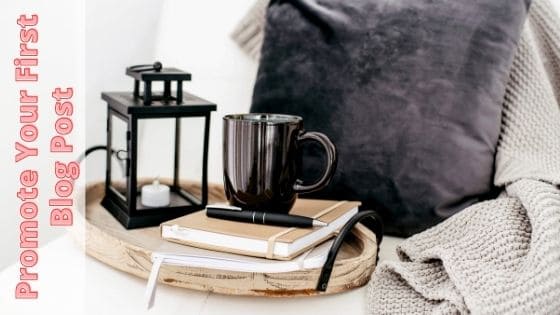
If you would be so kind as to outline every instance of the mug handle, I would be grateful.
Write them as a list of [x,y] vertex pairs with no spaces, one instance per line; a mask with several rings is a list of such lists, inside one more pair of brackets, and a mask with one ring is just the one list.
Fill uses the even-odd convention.
[[327,156],[327,166],[325,171],[321,178],[316,182],[312,184],[307,185],[303,185],[303,180],[297,179],[293,187],[294,191],[297,193],[308,193],[316,191],[321,189],[328,185],[329,182],[332,178],[336,169],[337,163],[337,154],[336,149],[334,145],[327,136],[322,133],[318,132],[309,132],[305,131],[298,136],[297,141],[300,142],[306,140],[311,140],[319,142],[324,148]]

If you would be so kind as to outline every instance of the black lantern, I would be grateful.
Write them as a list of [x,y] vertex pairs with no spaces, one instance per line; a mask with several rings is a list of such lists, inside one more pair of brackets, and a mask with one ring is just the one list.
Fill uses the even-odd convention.
[[[210,115],[216,108],[215,104],[183,91],[182,87],[183,81],[190,81],[191,74],[174,68],[163,68],[161,63],[157,62],[152,65],[131,66],[126,69],[126,74],[134,78],[134,92],[102,92],[102,99],[108,103],[107,127],[107,165],[105,195],[102,204],[126,229],[158,225],[164,221],[204,208],[207,203],[207,167]],[[188,144],[189,140],[194,140],[181,135],[181,127],[196,117],[201,122],[200,127],[203,137],[200,149],[189,152],[188,157],[201,157],[200,165],[195,166],[201,175],[201,193],[197,196],[181,188],[181,148]],[[162,184],[157,177],[164,174],[151,174],[146,178],[138,178],[139,156],[143,152],[149,152],[156,155],[159,164],[168,157],[169,165],[167,167],[169,179],[162,178]],[[165,128],[170,133],[161,135],[147,143],[141,142],[147,149],[139,150],[139,136],[146,137],[152,134],[143,132],[141,127],[155,121],[159,124],[158,132]],[[163,92],[153,94],[152,89],[153,84],[163,84]],[[168,142],[169,149],[152,149],[150,146]],[[176,94],[172,96],[171,83],[176,83]],[[154,162],[142,163],[151,167],[156,163],[154,158]],[[114,156],[120,161],[120,166],[114,163]],[[140,91],[141,81],[144,88]]]

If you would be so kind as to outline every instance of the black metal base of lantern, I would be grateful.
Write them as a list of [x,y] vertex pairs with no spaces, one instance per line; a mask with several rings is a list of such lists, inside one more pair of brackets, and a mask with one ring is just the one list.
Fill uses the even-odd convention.
[[[202,204],[190,203],[173,191],[172,190],[170,198],[172,205],[174,200],[179,200],[185,205],[169,207],[142,207],[133,215],[129,214],[123,206],[122,206],[107,194],[102,200],[101,205],[107,209],[126,229],[131,229],[156,226],[166,221],[204,209],[206,205]],[[139,205],[140,195],[136,198]]]

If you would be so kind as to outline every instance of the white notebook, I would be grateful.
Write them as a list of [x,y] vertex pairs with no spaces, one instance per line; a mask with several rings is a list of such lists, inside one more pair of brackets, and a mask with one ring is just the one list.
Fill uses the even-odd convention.
[[285,261],[267,259],[201,249],[188,246],[183,246],[171,243],[164,244],[157,251],[152,253],[152,267],[148,281],[145,295],[147,302],[148,308],[152,307],[155,297],[156,285],[161,265],[169,265],[199,268],[203,268],[243,272],[274,273],[279,273],[296,271],[308,269],[321,268],[325,263],[330,248],[334,240],[329,240],[312,249],[307,251],[291,260]]

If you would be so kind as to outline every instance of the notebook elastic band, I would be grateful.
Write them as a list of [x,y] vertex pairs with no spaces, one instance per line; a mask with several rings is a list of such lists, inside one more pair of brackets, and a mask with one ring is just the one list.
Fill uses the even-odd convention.
[[284,230],[270,237],[267,241],[267,249],[266,258],[271,259],[273,258],[274,254],[274,249],[276,242],[277,238],[291,232],[295,230],[297,228],[290,228],[286,230]]
[[330,207],[327,208],[317,214],[311,217],[314,219],[317,219],[329,213],[340,206],[346,203],[348,201],[339,201],[339,202]]

